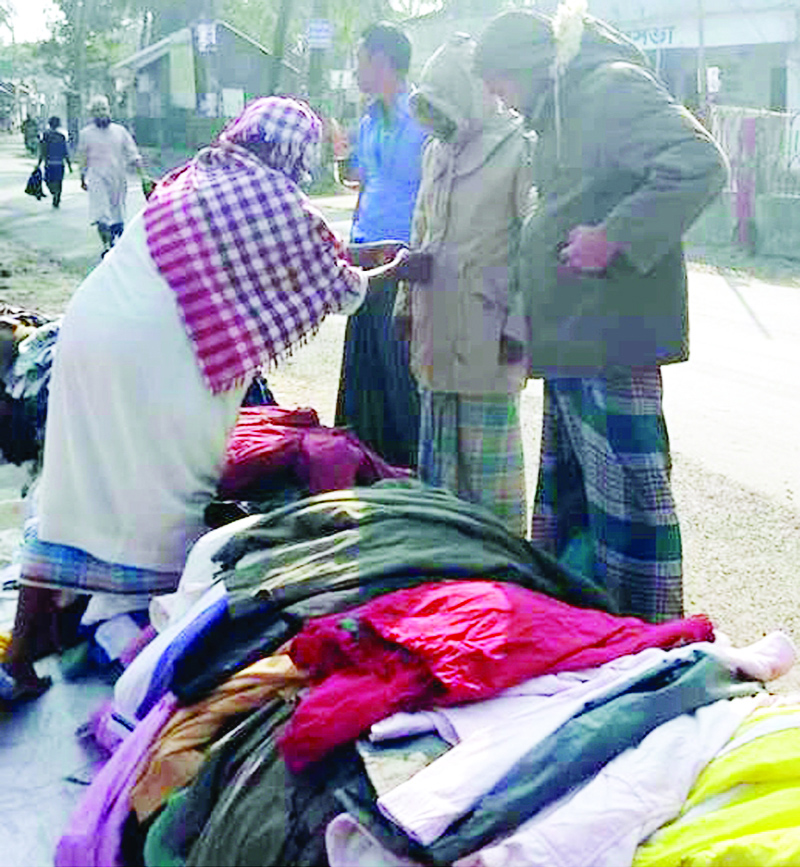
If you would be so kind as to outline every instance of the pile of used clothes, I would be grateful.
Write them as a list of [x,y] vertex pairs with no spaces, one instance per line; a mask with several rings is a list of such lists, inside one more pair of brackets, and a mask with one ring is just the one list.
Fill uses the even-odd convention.
[[[210,530],[247,514],[260,513],[316,493],[408,475],[408,471],[390,466],[349,432],[322,426],[314,409],[285,409],[278,407],[264,377],[256,374],[243,400],[241,414],[229,440],[225,470],[216,499],[206,508],[206,522]],[[61,321],[21,308],[0,304],[0,453],[6,462],[29,467],[29,485],[39,472],[43,452],[50,381]],[[54,629],[38,638],[32,653],[37,659],[57,651],[62,655],[62,671],[66,678],[78,678],[91,669],[115,678],[154,634],[149,622],[148,597],[114,597],[98,594],[89,599],[63,593],[54,615]]]
[[[225,463],[216,498],[206,507],[205,520],[211,530],[245,515],[260,514],[314,494],[360,485],[370,485],[382,479],[408,478],[408,470],[389,465],[350,432],[323,426],[313,408],[287,409],[276,406],[263,377],[257,377],[248,392],[238,420],[228,440]],[[156,635],[150,620],[168,605],[170,599],[161,599],[151,607],[149,596],[96,593],[90,597],[80,596],[72,602],[73,593],[57,610],[59,647],[54,646],[51,636],[45,634],[35,650],[36,659],[59,651],[62,675],[72,681],[91,671],[101,673],[113,681],[123,672],[142,647]],[[184,588],[191,583],[184,575]]]
[[[6,462],[18,465],[31,461],[35,472],[41,459],[44,439],[50,381],[60,327],[61,318],[49,318],[38,312],[0,303],[0,453]],[[243,400],[243,407],[274,405],[275,400],[263,376],[259,374],[254,379]]]
[[2,304],[0,308],[0,452],[6,462],[20,465],[30,461],[35,465],[39,463],[43,444],[50,376],[54,349],[60,325],[60,319],[50,319],[36,312]]
[[[773,633],[750,647],[733,648],[703,614],[657,625],[614,613],[603,591],[505,530],[494,516],[445,492],[397,477],[361,487],[315,494],[217,526],[194,545],[177,592],[153,601],[154,634],[117,680],[109,716],[118,723],[109,758],[88,789],[58,843],[55,865],[352,865],[575,865],[788,865],[800,862],[800,704],[770,694],[763,685],[792,667],[796,650],[783,633]],[[316,485],[305,461],[314,441],[303,443],[308,427],[298,415],[298,436],[276,448],[283,471],[293,467],[298,485]],[[256,477],[244,469],[251,427],[231,453],[228,496],[253,489]],[[354,474],[376,472],[370,455],[351,461]]]

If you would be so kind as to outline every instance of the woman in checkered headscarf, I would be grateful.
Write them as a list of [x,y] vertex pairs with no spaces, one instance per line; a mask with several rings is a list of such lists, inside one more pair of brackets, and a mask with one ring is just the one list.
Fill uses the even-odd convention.
[[291,99],[272,97],[254,101],[193,159],[164,178],[119,241],[71,298],[61,324],[50,390],[43,468],[37,490],[36,517],[26,529],[20,595],[11,647],[0,673],[0,703],[37,695],[48,685],[34,673],[30,650],[52,602],[52,588],[145,596],[175,590],[190,546],[204,532],[203,511],[215,493],[228,437],[251,379],[264,364],[280,360],[328,314],[353,311],[361,304],[370,276],[384,276],[404,259],[369,273],[347,264],[343,247],[297,185],[314,169],[322,123],[306,105]]

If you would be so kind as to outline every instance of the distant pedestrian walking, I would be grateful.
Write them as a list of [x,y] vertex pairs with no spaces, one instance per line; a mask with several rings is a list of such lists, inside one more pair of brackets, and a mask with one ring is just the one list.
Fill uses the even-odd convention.
[[29,114],[22,122],[21,126],[25,147],[31,155],[36,155],[39,145],[39,128],[36,119]]
[[103,245],[103,255],[113,246],[116,240],[123,233],[127,190],[127,175],[132,168],[142,173],[142,160],[132,136],[124,127],[111,121],[108,99],[101,96],[92,100],[89,109],[94,121],[82,129],[79,135],[78,155],[81,168],[81,185],[89,194],[90,223],[96,225]]
[[61,119],[57,116],[51,116],[48,121],[48,129],[43,133],[40,144],[39,159],[37,167],[44,163],[44,181],[52,195],[52,207],[58,208],[61,201],[65,162],[71,174],[72,167],[69,155],[66,136],[60,131]]

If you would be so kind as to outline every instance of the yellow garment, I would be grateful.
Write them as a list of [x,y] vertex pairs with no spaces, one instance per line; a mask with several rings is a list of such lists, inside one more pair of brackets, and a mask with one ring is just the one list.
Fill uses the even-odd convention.
[[140,822],[154,813],[166,800],[173,791],[185,785],[195,777],[205,757],[204,749],[231,717],[251,710],[288,689],[296,689],[305,684],[308,678],[296,668],[287,655],[275,655],[258,661],[230,678],[205,699],[193,705],[176,711],[139,764],[136,783],[131,792],[131,805]]
[[761,707],[742,724],[727,746],[700,774],[678,818],[655,833],[637,851],[632,867],[747,867],[798,867],[800,851],[800,705]]
[[681,861],[681,867],[796,867],[800,862],[800,828],[790,828],[786,830],[774,831],[765,831],[760,834],[754,834],[741,840],[721,840],[708,848],[705,852],[699,852]]
[[756,740],[723,757],[714,759],[697,780],[684,806],[684,812],[714,795],[724,792],[741,783],[778,783],[784,781],[789,785],[800,782],[800,728],[777,733]]
[[681,861],[681,867],[793,867],[800,864],[800,828],[790,828],[750,835],[742,839],[723,840],[711,846],[707,850],[688,856]]
[[4,661],[6,653],[10,644],[11,640],[11,634],[4,632],[0,634],[0,662]]

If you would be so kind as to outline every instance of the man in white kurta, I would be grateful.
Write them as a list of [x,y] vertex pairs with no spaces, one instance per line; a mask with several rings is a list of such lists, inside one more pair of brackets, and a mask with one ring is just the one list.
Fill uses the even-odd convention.
[[124,226],[128,171],[134,169],[141,170],[142,160],[132,136],[122,125],[111,122],[109,102],[105,97],[96,97],[89,106],[93,121],[81,130],[79,136],[78,155],[81,168],[81,181],[83,189],[88,190],[90,222],[96,225],[102,241],[104,255],[122,233]]

